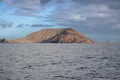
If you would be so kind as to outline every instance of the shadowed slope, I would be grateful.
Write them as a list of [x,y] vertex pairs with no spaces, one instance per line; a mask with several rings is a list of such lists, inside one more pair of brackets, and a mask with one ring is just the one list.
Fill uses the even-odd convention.
[[44,29],[33,33],[23,38],[11,40],[8,40],[8,42],[19,42],[17,43],[21,42],[19,43],[28,42],[36,42],[51,43],[92,43],[94,42],[83,35],[78,32],[77,32],[74,30],[70,28],[64,28],[62,29]]

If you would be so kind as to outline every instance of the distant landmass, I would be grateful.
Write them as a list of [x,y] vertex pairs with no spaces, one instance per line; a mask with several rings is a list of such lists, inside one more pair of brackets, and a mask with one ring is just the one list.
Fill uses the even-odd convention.
[[33,43],[93,43],[93,41],[92,40],[88,38],[84,35],[78,32],[73,29],[69,28],[62,28],[58,29],[43,29],[41,30],[30,34],[25,37],[17,39],[7,40],[7,42],[18,43],[28,43],[26,42]]
[[0,43],[7,43],[7,40],[5,39],[0,39]]

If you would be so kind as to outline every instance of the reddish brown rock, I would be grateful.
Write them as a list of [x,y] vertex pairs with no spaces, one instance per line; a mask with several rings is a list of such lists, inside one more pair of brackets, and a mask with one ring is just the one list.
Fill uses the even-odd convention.
[[73,29],[69,28],[64,28],[62,29],[44,29],[33,33],[23,38],[18,39],[8,40],[8,42],[16,42],[21,43],[28,42],[43,43],[92,43],[94,42],[82,34],[78,32]]

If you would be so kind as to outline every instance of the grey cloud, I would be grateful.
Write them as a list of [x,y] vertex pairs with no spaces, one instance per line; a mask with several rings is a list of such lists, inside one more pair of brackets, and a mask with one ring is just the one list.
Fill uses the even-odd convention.
[[93,4],[105,4],[109,6],[109,8],[114,9],[120,9],[120,0],[72,0],[73,2],[77,2],[77,3],[86,5]]
[[5,0],[3,1],[12,6],[16,6],[15,7],[27,10],[31,10],[38,11],[40,10],[42,6],[49,2],[51,0]]
[[45,5],[51,1],[53,0],[4,0],[4,2],[12,6],[16,7],[16,9],[14,13],[11,14],[16,15],[18,15],[27,16],[40,18],[41,16],[38,15],[38,14],[42,9]]
[[24,28],[24,24],[20,24],[15,27],[19,28]]
[[4,0],[4,1],[12,6],[18,7],[19,8],[26,9],[35,10],[36,11],[41,9],[41,4],[39,0]]
[[19,15],[24,16],[35,17],[39,18],[43,17],[34,12],[26,10],[18,9],[20,10],[16,10],[13,14],[12,12],[12,15]]
[[120,1],[118,2],[113,2],[108,4],[109,8],[114,9],[112,10],[116,10],[119,9],[120,11]]
[[[56,10],[55,10],[53,15],[48,16],[48,17],[50,20],[50,22],[55,22],[59,25],[67,26],[68,27],[72,27],[81,30],[81,28],[85,29],[86,31],[84,32],[89,32],[89,33],[94,31],[94,34],[96,30],[96,33],[102,34],[106,33],[107,34],[115,33],[113,34],[120,33],[120,29],[119,26],[116,24],[120,23],[120,19],[119,15],[120,16],[119,12],[115,11],[114,9],[110,8],[110,3],[113,3],[108,1],[108,3],[105,1],[101,2],[97,0],[93,0],[94,3],[89,2],[90,1],[91,0],[87,0],[85,1],[89,1],[88,2],[84,2],[85,4],[83,5],[79,5],[82,3],[74,3],[75,1],[72,3],[71,4],[73,5],[62,5],[58,6]],[[115,29],[119,29],[118,31],[115,31]],[[83,0],[77,0],[79,2]],[[115,2],[117,2],[116,0]],[[87,3],[89,3],[88,5]],[[104,2],[106,3],[103,3]]]
[[29,24],[21,24],[23,23],[19,24],[15,27],[19,28],[22,28],[30,26]]
[[120,23],[117,24],[112,27],[112,29],[119,30],[120,30]]
[[8,22],[3,20],[0,20],[0,27],[3,28],[7,28],[12,27],[13,23],[12,22]]
[[108,3],[107,4],[116,2],[120,2],[120,0],[113,0],[115,1],[111,0],[71,0],[77,2],[84,4],[82,3],[89,4],[103,4],[106,3],[104,4]]
[[53,27],[53,25],[41,24],[32,24],[31,27]]
[[43,5],[53,0],[40,0],[41,4]]

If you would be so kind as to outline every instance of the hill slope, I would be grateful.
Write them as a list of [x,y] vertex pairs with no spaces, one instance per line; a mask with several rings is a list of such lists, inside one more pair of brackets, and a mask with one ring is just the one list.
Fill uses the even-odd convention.
[[44,29],[33,33],[28,35],[29,36],[27,36],[23,38],[18,39],[8,40],[8,42],[14,42],[18,43],[31,42],[38,43],[36,42],[49,43],[93,43],[93,41],[89,39],[82,34],[78,32],[77,33],[74,29],[68,28],[64,28],[60,29]]

